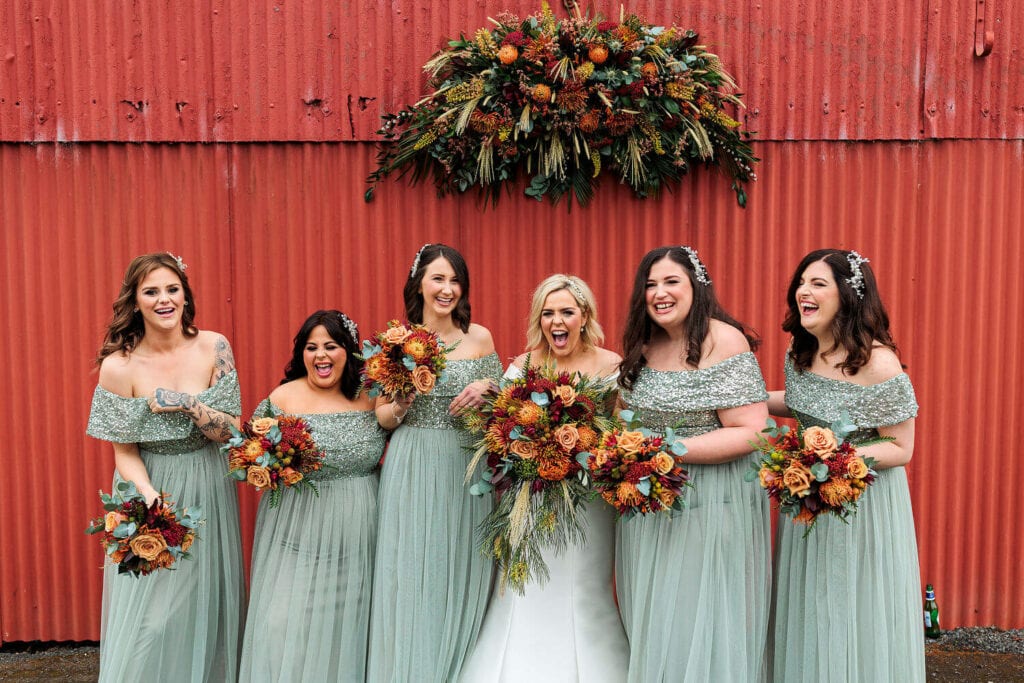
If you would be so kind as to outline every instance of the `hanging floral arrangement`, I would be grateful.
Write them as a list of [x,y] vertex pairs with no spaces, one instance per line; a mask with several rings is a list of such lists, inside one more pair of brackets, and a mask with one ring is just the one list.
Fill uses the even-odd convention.
[[505,12],[490,20],[494,26],[451,41],[424,66],[433,93],[396,114],[385,114],[379,134],[384,137],[365,198],[370,201],[377,183],[393,172],[410,173],[413,184],[432,175],[440,196],[479,187],[485,197],[496,203],[505,184],[521,177],[530,178],[525,193],[539,201],[546,195],[554,202],[571,191],[582,206],[591,199],[601,172],[614,174],[641,198],[657,195],[696,166],[716,166],[730,178],[740,206],[746,203],[745,183],[755,180],[749,136],[729,112],[743,106],[735,83],[716,56],[707,51],[693,31],[647,24],[635,15],[622,12],[618,21],[584,16],[577,7],[572,17],[558,21],[545,1],[540,13],[523,18]]

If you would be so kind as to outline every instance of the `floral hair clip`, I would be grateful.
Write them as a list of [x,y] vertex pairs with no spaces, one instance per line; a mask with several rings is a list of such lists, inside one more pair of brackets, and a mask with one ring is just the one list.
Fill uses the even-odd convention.
[[343,324],[357,346],[359,345],[358,327],[355,322],[348,317],[344,312],[340,313]]
[[167,255],[174,259],[180,271],[184,272],[187,268],[187,265],[183,261],[182,256],[174,255],[171,251],[166,251]]
[[684,245],[680,247],[688,256],[694,270],[696,280],[706,286],[711,285],[711,280],[704,265],[699,258],[696,250],[688,246]]
[[574,297],[581,306],[581,307],[585,306],[587,301],[584,295],[582,288],[571,278],[566,278],[565,282],[566,286],[571,292]]
[[856,251],[851,250],[847,255],[847,259],[853,275],[845,280],[856,293],[858,298],[862,300],[864,297],[864,278],[861,264],[870,262],[869,259],[862,256]]
[[423,252],[431,243],[427,243],[422,245],[415,255],[409,275],[411,277],[415,274],[419,266],[421,258]]

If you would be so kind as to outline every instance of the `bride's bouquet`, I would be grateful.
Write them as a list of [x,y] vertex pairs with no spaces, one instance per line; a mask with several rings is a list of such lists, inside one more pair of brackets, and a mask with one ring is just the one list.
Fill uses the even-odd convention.
[[255,417],[243,424],[241,433],[233,429],[233,437],[220,448],[227,454],[229,465],[229,475],[240,481],[245,481],[259,490],[270,489],[270,508],[279,506],[283,488],[304,487],[318,496],[318,488],[305,476],[323,468],[325,454],[314,441],[307,423],[303,418],[289,415],[273,416],[268,407],[269,416]]
[[368,390],[371,397],[382,395],[389,399],[414,392],[428,394],[442,376],[447,360],[446,354],[455,347],[446,347],[436,333],[420,324],[403,325],[397,320],[391,320],[384,331],[375,333],[371,339],[363,342],[360,357],[365,361],[362,370],[362,388]]
[[668,513],[682,508],[684,487],[692,486],[687,472],[682,466],[681,456],[686,453],[686,447],[676,438],[673,428],[667,428],[663,435],[641,427],[634,422],[634,412],[627,410],[619,412],[620,425],[604,433],[597,447],[586,457],[585,464],[591,474],[594,489],[623,517],[664,511]]
[[[875,479],[876,473],[872,468],[876,460],[859,456],[855,445],[843,439],[856,429],[845,413],[831,428],[815,426],[793,430],[784,425],[780,426],[770,417],[756,445],[761,454],[745,477],[749,481],[758,480],[782,513],[791,516],[793,522],[807,525],[806,537],[821,514],[830,513],[845,521],[856,512],[859,499]],[[861,445],[891,440],[880,437],[865,442]]]
[[106,554],[117,567],[119,574],[130,573],[134,576],[145,576],[159,569],[171,569],[177,561],[191,557],[188,552],[196,537],[196,529],[203,523],[201,509],[196,507],[176,511],[172,502],[163,493],[149,506],[132,482],[119,481],[110,495],[100,492],[100,496],[105,512],[104,516],[92,520],[85,533],[102,535],[100,539]]
[[487,466],[480,479],[470,487],[474,495],[497,494],[496,506],[479,527],[481,549],[498,563],[502,582],[521,593],[530,579],[547,580],[548,570],[541,553],[542,546],[563,549],[570,543],[583,543],[584,532],[577,511],[589,484],[587,472],[577,459],[597,444],[602,431],[611,424],[601,413],[609,388],[607,384],[577,374],[557,373],[549,368],[530,368],[528,357],[521,378],[503,380],[498,390],[490,393],[482,405],[468,412],[464,419],[469,432],[480,435],[466,478],[469,483],[484,458]]

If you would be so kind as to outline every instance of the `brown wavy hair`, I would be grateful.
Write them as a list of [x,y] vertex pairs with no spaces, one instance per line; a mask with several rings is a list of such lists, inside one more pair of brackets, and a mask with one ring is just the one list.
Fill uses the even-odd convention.
[[653,265],[666,257],[683,268],[690,281],[693,292],[692,304],[685,323],[687,342],[686,361],[695,367],[699,363],[703,342],[709,331],[711,319],[717,319],[734,327],[744,334],[752,350],[758,347],[760,340],[752,330],[728,314],[718,301],[712,284],[704,284],[697,281],[695,271],[688,254],[679,245],[653,249],[644,256],[636,272],[623,339],[623,360],[620,366],[619,384],[626,389],[631,389],[641,370],[648,363],[642,349],[650,340],[655,324],[648,316],[646,302],[646,285]]
[[863,261],[859,266],[863,277],[863,298],[859,297],[847,279],[852,277],[853,273],[848,257],[851,252],[837,249],[821,249],[808,253],[797,266],[787,292],[787,313],[781,328],[792,336],[789,355],[798,370],[803,371],[811,367],[815,354],[819,352],[817,338],[802,327],[796,295],[804,271],[813,263],[820,261],[828,265],[838,288],[840,304],[830,329],[835,343],[826,353],[841,347],[847,351],[846,359],[836,367],[853,376],[869,361],[873,344],[878,343],[898,354],[898,349],[891,335],[888,315],[880,297],[875,277],[869,263]]
[[144,336],[145,331],[142,314],[135,309],[137,290],[143,280],[152,272],[160,268],[168,268],[178,276],[181,282],[185,296],[185,305],[182,312],[181,324],[183,334],[187,337],[194,337],[199,333],[193,322],[196,314],[195,299],[184,271],[179,265],[177,259],[169,253],[163,252],[140,255],[134,258],[126,270],[119,293],[112,306],[113,316],[107,327],[104,340],[96,358],[96,364],[100,365],[106,357],[117,352],[130,353],[136,348]]
[[461,289],[461,295],[451,314],[453,322],[464,332],[468,332],[471,319],[471,310],[469,302],[470,284],[468,268],[465,261],[459,252],[450,246],[438,243],[426,245],[421,249],[416,267],[410,274],[404,287],[403,294],[407,320],[418,325],[423,323],[424,299],[419,290],[426,268],[435,260],[443,257],[451,264]]

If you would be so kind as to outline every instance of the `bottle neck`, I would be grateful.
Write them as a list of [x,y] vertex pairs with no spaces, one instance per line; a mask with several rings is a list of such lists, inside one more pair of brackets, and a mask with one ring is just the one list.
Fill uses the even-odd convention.
[[933,591],[927,591],[925,596],[927,600],[934,600],[935,596]]

